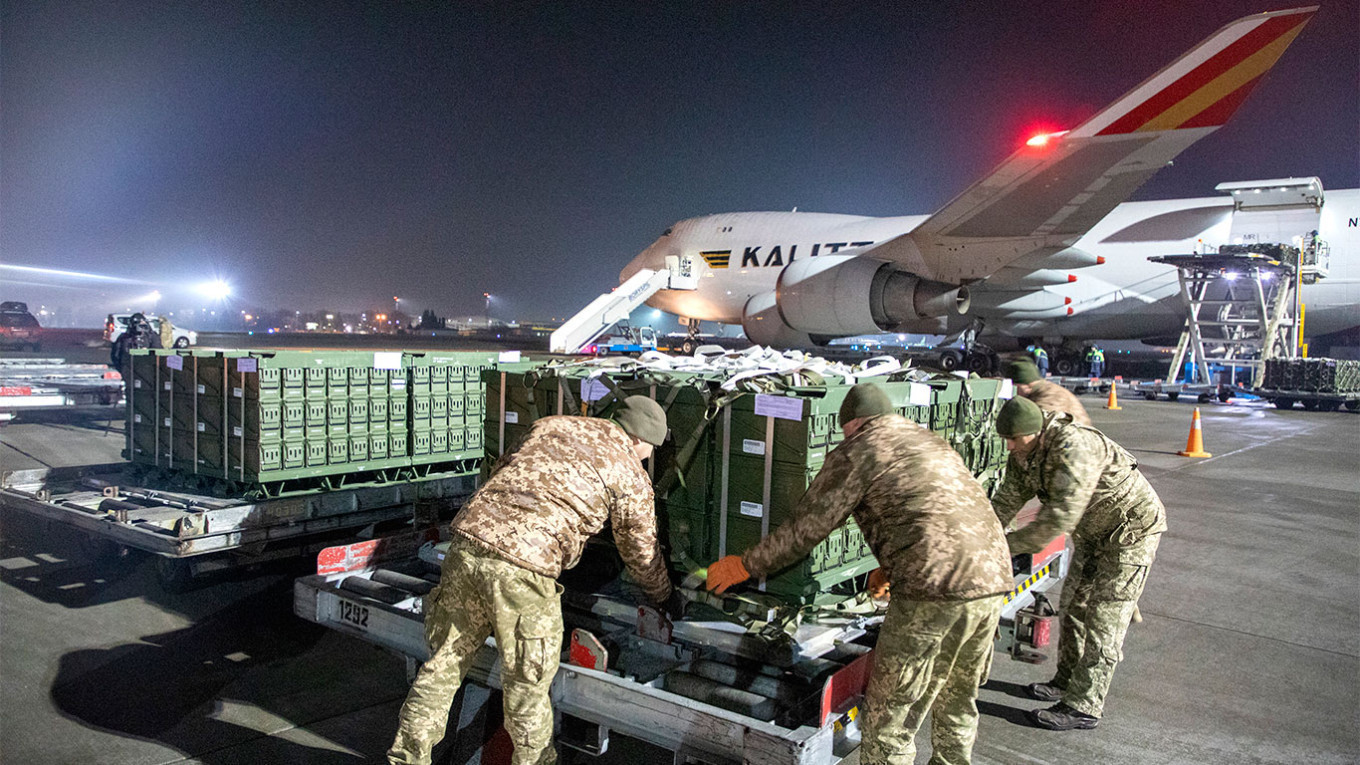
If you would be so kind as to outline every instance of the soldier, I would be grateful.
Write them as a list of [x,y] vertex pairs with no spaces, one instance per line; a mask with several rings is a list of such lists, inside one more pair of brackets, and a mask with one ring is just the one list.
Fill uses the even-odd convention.
[[708,567],[707,588],[720,593],[752,576],[762,577],[797,561],[853,514],[882,567],[868,577],[871,594],[895,590],[877,643],[876,660],[861,721],[863,736],[860,762],[869,765],[913,762],[915,750],[914,736],[933,705],[932,763],[968,763],[977,731],[976,695],[988,669],[1003,596],[1013,584],[1001,526],[990,510],[986,495],[955,451],[937,435],[894,413],[885,391],[869,382],[851,389],[839,411],[846,439],[831,454],[801,501],[794,519],[742,555],[730,555]]
[[1071,415],[1077,424],[1092,427],[1091,421],[1084,408],[1076,396],[1061,385],[1042,379],[1039,370],[1029,361],[1023,359],[1010,362],[1007,368],[1007,375],[1014,383],[1018,393],[1032,401],[1044,411],[1056,411]]
[[174,326],[167,315],[163,314],[158,317],[159,337],[162,348],[170,348],[174,347]]
[[453,538],[442,566],[440,585],[425,598],[425,629],[431,657],[422,665],[399,715],[399,730],[387,755],[389,763],[430,763],[431,750],[444,736],[450,705],[478,649],[493,632],[501,658],[505,726],[514,745],[513,764],[520,765],[556,763],[549,689],[559,663],[563,630],[558,575],[577,564],[588,537],[611,521],[614,538],[627,570],[653,602],[666,605],[672,590],[657,539],[653,490],[642,464],[667,433],[665,414],[657,403],[643,396],[626,397],[612,420],[566,416],[547,417],[535,423],[518,449],[504,457],[498,469],[452,521]]
[[1122,657],[1122,644],[1166,524],[1165,510],[1155,491],[1138,470],[1137,462],[1127,451],[1095,429],[1076,424],[1068,413],[1044,412],[1029,399],[1015,398],[1002,407],[996,427],[1011,452],[1004,480],[991,501],[1002,524],[1008,526],[1025,503],[1035,496],[1043,503],[1035,520],[1007,537],[1012,555],[1039,551],[1060,534],[1071,533],[1075,552],[1060,600],[1061,634],[1058,665],[1053,680],[1028,686],[1033,698],[1059,702],[1050,708],[1032,711],[1029,716],[1038,726],[1054,730],[1096,728],[1115,668]]

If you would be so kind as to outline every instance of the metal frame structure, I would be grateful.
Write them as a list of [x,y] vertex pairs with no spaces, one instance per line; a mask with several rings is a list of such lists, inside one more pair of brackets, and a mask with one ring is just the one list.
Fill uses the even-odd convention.
[[1174,383],[1179,377],[1187,356],[1193,360],[1196,379],[1186,381],[1212,384],[1208,366],[1210,359],[1206,347],[1220,346],[1223,354],[1213,358],[1214,363],[1233,367],[1234,384],[1238,367],[1251,369],[1253,387],[1260,385],[1264,371],[1264,361],[1273,358],[1293,358],[1298,347],[1299,271],[1293,262],[1271,259],[1257,252],[1158,256],[1149,259],[1176,267],[1182,300],[1187,312],[1186,324],[1168,369],[1167,382]]

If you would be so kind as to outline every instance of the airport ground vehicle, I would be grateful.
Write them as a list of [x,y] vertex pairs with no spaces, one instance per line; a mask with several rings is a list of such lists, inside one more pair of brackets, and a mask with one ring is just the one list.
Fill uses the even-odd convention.
[[29,311],[26,303],[18,301],[6,301],[0,304],[0,348],[20,350],[27,348],[35,352],[41,351],[41,327],[36,319]]
[[[839,762],[858,746],[857,715],[873,659],[872,648],[883,614],[866,598],[787,630],[748,612],[746,625],[722,616],[740,607],[736,597],[716,597],[700,590],[683,590],[691,602],[685,620],[672,622],[647,606],[637,606],[615,582],[574,582],[571,573],[599,571],[588,553],[581,566],[564,576],[563,615],[571,636],[552,690],[560,746],[594,755],[606,750],[612,733],[640,740],[674,753],[675,762],[805,765]],[[295,581],[294,610],[301,617],[390,650],[407,659],[409,673],[427,657],[421,599],[437,582],[441,549],[429,531],[326,550],[318,557],[318,573]],[[1043,552],[1018,561],[1015,590],[1007,597],[996,649],[1022,661],[1042,661],[1030,648],[1047,644],[1054,618],[1043,595],[1065,575],[1069,559],[1063,538]],[[453,713],[448,736],[453,739],[466,719],[483,717],[468,711],[469,704],[500,706],[481,689],[499,689],[499,661],[490,643],[476,658],[460,706]],[[473,733],[457,736],[460,741],[486,741],[490,736]]]
[[647,351],[657,350],[657,337],[655,331],[652,327],[632,327],[626,324],[619,324],[613,334],[599,338],[588,347],[597,356],[613,355],[640,354]]
[[[110,314],[106,319],[104,339],[110,342],[114,342],[126,331],[130,319],[133,314]],[[174,325],[173,332],[174,341],[172,345],[176,348],[183,348],[198,344],[197,331],[195,331]],[[158,316],[146,315],[147,319],[154,331],[159,332],[160,326]]]

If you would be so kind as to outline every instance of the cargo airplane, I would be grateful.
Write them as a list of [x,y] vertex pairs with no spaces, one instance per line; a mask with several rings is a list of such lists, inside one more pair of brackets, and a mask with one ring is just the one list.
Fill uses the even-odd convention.
[[[798,212],[748,212],[710,215],[677,222],[622,270],[621,282],[644,269],[665,270],[668,257],[684,261],[698,279],[694,289],[660,289],[646,303],[689,320],[741,325],[752,342],[779,347],[812,347],[838,337],[890,332],[984,338],[997,348],[1031,339],[1053,344],[1091,339],[1140,339],[1178,336],[1185,317],[1175,268],[1147,261],[1148,256],[1208,251],[1223,243],[1279,242],[1330,247],[1330,274],[1302,290],[1310,336],[1360,326],[1355,254],[1360,223],[1360,189],[1324,191],[1316,177],[1219,184],[1223,196],[1159,201],[1125,202],[1144,182],[1188,147],[1225,123],[1314,15],[1316,6],[1252,15],[1229,24],[1085,122],[1067,131],[1035,136],[991,172],[933,214],[885,218]],[[955,351],[954,364],[967,360]]]

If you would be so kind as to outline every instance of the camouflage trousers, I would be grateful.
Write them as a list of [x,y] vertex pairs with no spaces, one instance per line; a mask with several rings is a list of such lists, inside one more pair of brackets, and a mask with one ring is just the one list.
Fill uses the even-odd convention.
[[1096,546],[1075,542],[1073,558],[1060,600],[1060,622],[1059,661],[1052,685],[1064,689],[1063,702],[1081,712],[1100,718],[1116,666],[1123,657],[1122,644],[1159,544],[1161,534],[1151,534],[1124,546]]
[[860,719],[863,738],[859,761],[864,765],[906,765],[914,762],[916,749],[914,738],[928,712],[932,712],[932,765],[968,764],[976,737],[978,717],[976,695],[990,667],[993,643],[1002,604],[1001,594],[967,601],[932,601],[892,600],[875,649],[875,664],[868,685],[864,711]]
[[562,588],[556,581],[503,560],[477,543],[455,534],[442,568],[440,585],[425,598],[425,629],[431,657],[421,666],[399,714],[399,730],[387,756],[390,764],[430,763],[432,748],[443,739],[452,702],[478,650],[493,633],[501,657],[501,676],[504,699],[504,725],[514,745],[513,765],[549,765],[558,761],[553,746],[553,718],[549,690],[560,660],[563,629],[560,600]]

